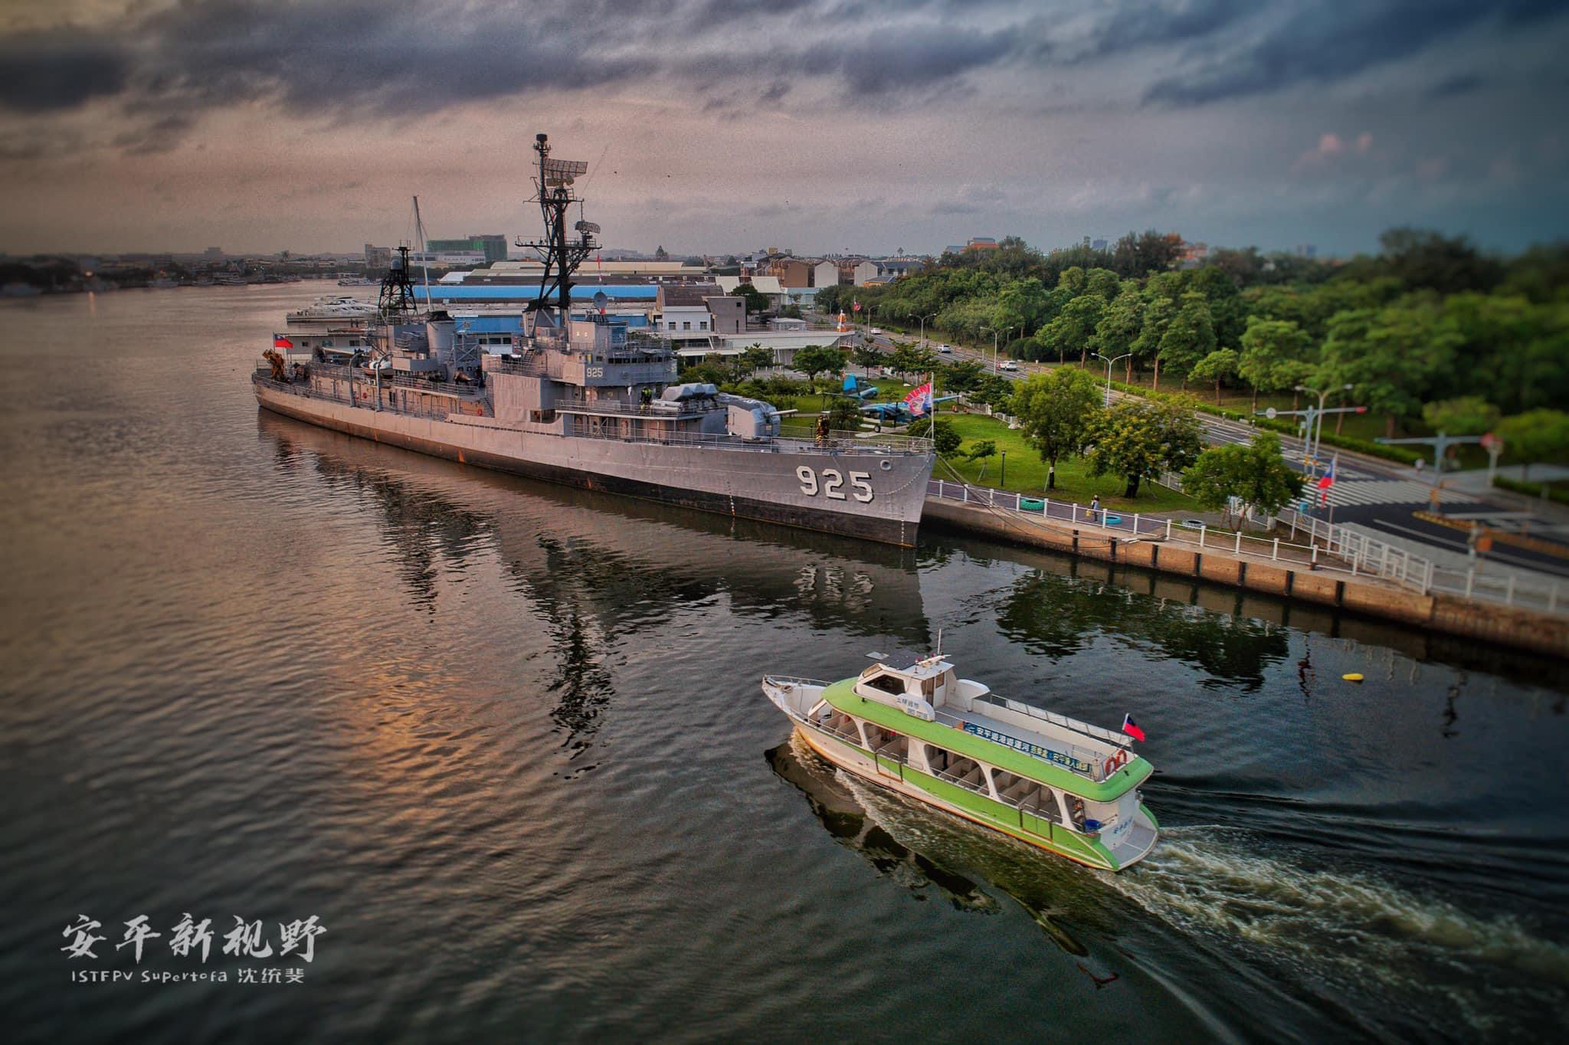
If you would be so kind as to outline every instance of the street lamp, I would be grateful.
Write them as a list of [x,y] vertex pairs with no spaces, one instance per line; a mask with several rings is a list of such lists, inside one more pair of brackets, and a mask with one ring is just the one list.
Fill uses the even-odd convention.
[[1309,429],[1307,433],[1307,452],[1314,462],[1315,475],[1317,471],[1317,461],[1321,448],[1322,422],[1326,398],[1332,391],[1351,391],[1355,385],[1348,383],[1338,389],[1328,388],[1322,391],[1315,390],[1303,385],[1295,385],[1293,390],[1318,396],[1318,405],[1313,417],[1309,417]]
[[[999,352],[998,347],[998,330],[992,329],[994,344],[993,371],[994,374],[998,373]],[[1011,325],[1003,332],[1009,335],[1015,327]],[[983,331],[987,329],[982,327]]]
[[920,323],[920,337],[923,349],[925,348],[926,344],[924,333],[924,324],[927,319],[934,319],[937,314],[927,314],[929,315],[919,317]]
[[1133,353],[1131,352],[1125,353],[1113,358],[1108,358],[1098,351],[1094,354],[1105,361],[1107,366],[1107,374],[1105,398],[1105,407],[1109,409],[1111,402],[1111,371],[1114,364],[1122,359],[1130,357]]

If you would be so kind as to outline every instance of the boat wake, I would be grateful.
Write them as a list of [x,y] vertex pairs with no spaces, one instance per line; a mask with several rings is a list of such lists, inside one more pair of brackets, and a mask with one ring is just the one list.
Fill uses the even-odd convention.
[[1371,875],[1332,868],[1314,870],[1293,861],[1290,855],[1262,850],[1242,832],[1215,827],[1165,829],[1160,847],[1141,867],[1121,876],[1103,876],[1108,885],[1159,919],[1348,1010],[1360,1022],[1370,1019],[1382,1027],[1445,1037],[1455,1033],[1459,1019],[1473,1032],[1500,1032],[1498,996],[1511,995],[1524,1026],[1562,1026],[1562,999],[1569,990],[1569,948],[1545,938],[1512,916],[1479,917],[1440,899],[1424,897]]

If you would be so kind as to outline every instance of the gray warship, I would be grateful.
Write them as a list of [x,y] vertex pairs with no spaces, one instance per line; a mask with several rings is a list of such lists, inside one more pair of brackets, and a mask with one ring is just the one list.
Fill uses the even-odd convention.
[[824,423],[798,437],[784,434],[781,413],[766,402],[720,392],[714,385],[677,382],[677,358],[668,340],[630,328],[600,306],[574,317],[571,305],[572,275],[596,248],[597,225],[580,219],[568,231],[568,209],[581,203],[571,185],[587,164],[551,158],[547,135],[539,134],[535,182],[545,228],[545,240],[529,244],[545,264],[537,298],[527,305],[503,352],[483,343],[442,310],[416,310],[404,247],[382,287],[378,319],[366,326],[277,336],[251,377],[259,407],[316,425],[418,452],[538,479],[736,517],[908,546],[913,545],[935,456],[931,441],[892,434],[863,435],[829,431]]

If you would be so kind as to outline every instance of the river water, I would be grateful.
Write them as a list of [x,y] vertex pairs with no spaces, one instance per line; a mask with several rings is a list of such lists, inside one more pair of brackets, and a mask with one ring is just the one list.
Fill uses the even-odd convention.
[[[0,997],[11,1041],[788,1041],[977,1040],[1540,1040],[1569,1030],[1569,674],[1563,665],[1266,600],[932,532],[905,551],[754,526],[529,483],[365,443],[257,413],[247,375],[285,310],[336,288],[299,286],[124,292],[0,303],[3,607],[0,635],[0,895]],[[757,684],[765,670],[836,679],[859,671],[867,651],[935,645],[1003,694],[1113,727],[1134,712],[1158,771],[1145,792],[1166,833],[1152,858],[1120,877],[1094,872],[868,791],[801,752]],[[210,920],[209,954],[175,951],[183,915]]]

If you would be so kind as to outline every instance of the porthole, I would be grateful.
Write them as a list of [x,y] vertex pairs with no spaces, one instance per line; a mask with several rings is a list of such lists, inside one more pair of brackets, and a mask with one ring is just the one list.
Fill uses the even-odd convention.
[[880,468],[885,471],[891,471],[893,467],[891,461],[885,459],[880,461]]

